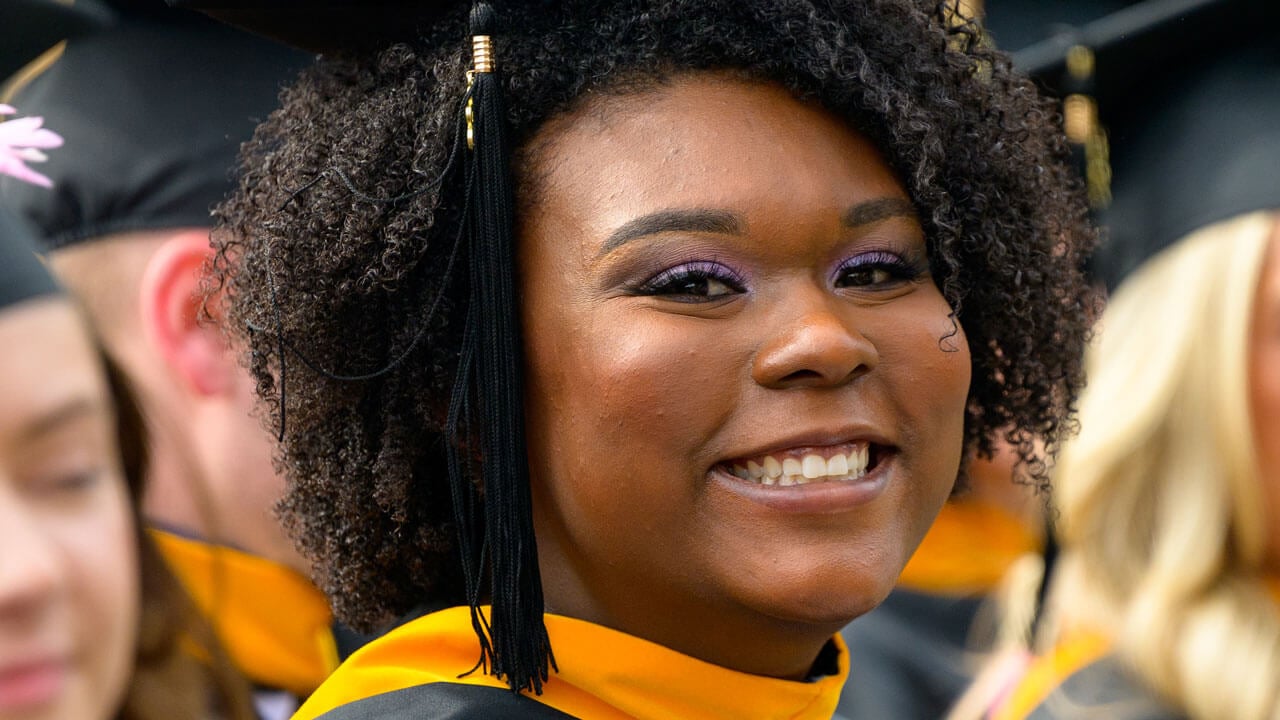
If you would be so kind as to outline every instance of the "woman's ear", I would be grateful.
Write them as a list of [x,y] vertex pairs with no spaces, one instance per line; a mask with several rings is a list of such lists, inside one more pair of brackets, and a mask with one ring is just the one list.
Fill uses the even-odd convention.
[[218,329],[200,319],[202,275],[206,262],[212,253],[207,228],[176,231],[153,254],[146,267],[141,282],[139,304],[143,333],[149,346],[190,393],[205,397],[230,393],[234,386],[234,361],[228,356],[226,343]]

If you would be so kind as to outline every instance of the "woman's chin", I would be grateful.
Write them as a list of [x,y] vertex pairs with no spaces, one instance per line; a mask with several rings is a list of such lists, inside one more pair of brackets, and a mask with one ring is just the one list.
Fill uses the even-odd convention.
[[825,634],[837,631],[853,620],[877,607],[893,589],[897,576],[896,571],[877,578],[832,578],[828,581],[797,586],[778,585],[759,589],[768,593],[756,595],[752,600],[758,612],[777,621],[798,626],[812,627]]

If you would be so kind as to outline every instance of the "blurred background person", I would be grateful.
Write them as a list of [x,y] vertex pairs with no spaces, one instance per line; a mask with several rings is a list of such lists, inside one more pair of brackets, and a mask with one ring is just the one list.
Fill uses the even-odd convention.
[[115,0],[111,26],[74,37],[12,82],[7,102],[25,116],[39,117],[66,141],[35,168],[50,180],[51,189],[10,179],[0,183],[0,202],[32,221],[57,275],[83,300],[108,351],[135,385],[152,437],[152,460],[144,512],[159,548],[202,608],[213,618],[230,656],[259,689],[254,698],[263,717],[286,717],[339,661],[328,602],[308,580],[309,567],[296,552],[271,510],[284,488],[272,465],[272,438],[252,414],[252,384],[217,328],[202,319],[197,293],[209,249],[210,208],[230,189],[237,148],[274,106],[279,88],[308,60],[306,56],[154,2]]
[[[79,309],[57,286],[35,255],[28,227],[0,210],[0,347],[0,456],[0,720],[194,720],[211,717],[244,720],[251,717],[247,688],[225,662],[140,524],[138,505],[145,463],[142,423],[119,375],[109,370]],[[188,650],[198,647],[199,661]]]
[[1036,630],[1034,657],[994,663],[955,717],[1030,718],[1280,718],[1280,464],[1280,244],[1276,211],[1280,206],[1280,47],[1274,39],[1275,8],[1247,2],[1182,3],[1181,13],[1113,13],[1057,44],[1076,59],[1045,63],[1046,77],[1075,86],[1074,101],[1106,153],[1103,173],[1098,156],[1086,160],[1102,217],[1111,233],[1093,262],[1096,276],[1115,289],[1091,352],[1088,387],[1080,402],[1082,433],[1064,449],[1053,482],[1062,546],[1060,560],[1050,566],[1048,605]]
[[1119,287],[1103,317],[1101,339],[1090,360],[1090,385],[1081,401],[1083,433],[1063,451],[1054,485],[1064,549],[1053,574],[1050,606],[1038,633],[1041,656],[1032,661],[994,714],[995,718],[1072,718],[1076,717],[1265,719],[1280,716],[1280,434],[1280,222],[1275,212],[1259,212],[1212,224],[1153,257]]

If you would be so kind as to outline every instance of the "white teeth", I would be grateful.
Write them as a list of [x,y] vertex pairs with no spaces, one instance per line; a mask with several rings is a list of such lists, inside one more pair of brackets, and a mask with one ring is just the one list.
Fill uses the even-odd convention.
[[869,453],[869,446],[864,446],[860,449],[856,449],[847,455],[848,465],[848,473],[856,478],[865,475],[867,466]]
[[827,461],[826,474],[832,476],[844,476],[849,474],[849,464],[846,456],[842,454],[838,454]]
[[869,445],[860,445],[847,454],[837,454],[829,458],[820,453],[811,453],[802,457],[765,455],[757,459],[745,460],[745,464],[732,464],[728,470],[736,477],[766,485],[791,486],[820,482],[857,479],[866,475],[869,458]]
[[775,458],[771,456],[766,456],[763,462],[763,466],[767,476],[775,479],[781,476],[783,472],[781,463]]
[[824,458],[818,455],[812,454],[804,456],[802,463],[802,468],[805,478],[810,479],[815,479],[827,475],[827,464]]

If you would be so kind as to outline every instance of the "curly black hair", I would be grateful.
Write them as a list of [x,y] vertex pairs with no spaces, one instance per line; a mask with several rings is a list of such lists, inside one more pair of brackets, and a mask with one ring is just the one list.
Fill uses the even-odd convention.
[[[372,52],[322,58],[283,94],[283,103],[244,148],[240,190],[220,208],[212,289],[223,293],[229,327],[249,342],[249,363],[270,422],[283,428],[281,462],[290,482],[281,512],[343,620],[366,630],[420,605],[465,604],[445,468],[445,422],[462,329],[465,288],[447,274],[465,200],[461,184],[433,184],[450,157],[469,58],[464,7],[428,27],[421,39]],[[1080,271],[1095,238],[1054,107],[947,4],[904,0],[537,0],[493,3],[506,31],[497,37],[516,163],[517,199],[527,202],[538,185],[519,158],[541,126],[604,95],[642,91],[683,73],[715,72],[779,85],[843,118],[875,143],[904,183],[924,226],[933,276],[970,340],[973,378],[966,417],[966,447],[986,454],[1001,435],[1019,447],[1030,479],[1043,485],[1047,473],[1032,443],[1042,439],[1052,454],[1073,425],[1073,398],[1082,383],[1081,356],[1098,299]],[[404,356],[390,372],[353,383],[329,376],[366,374]]]

